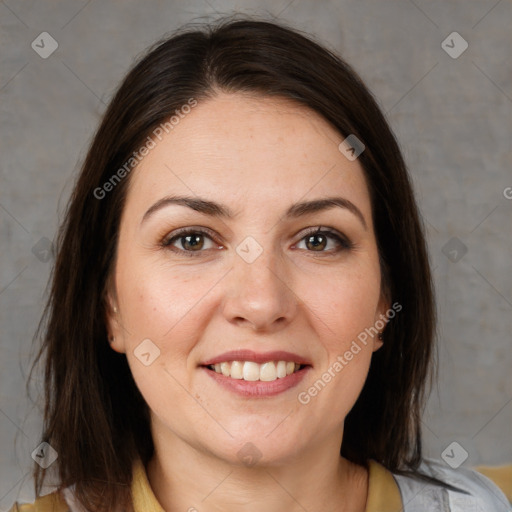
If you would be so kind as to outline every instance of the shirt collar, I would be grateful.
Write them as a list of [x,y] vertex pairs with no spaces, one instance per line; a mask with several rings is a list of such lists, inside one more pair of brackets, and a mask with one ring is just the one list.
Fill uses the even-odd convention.
[[134,512],[165,512],[156,498],[153,492],[147,477],[146,471],[141,460],[137,459],[134,463],[133,468],[133,476],[131,488]]
[[402,502],[400,490],[391,472],[381,464],[374,460],[369,460],[369,485],[367,503],[365,512],[402,512]]
[[[370,459],[369,464],[369,483],[367,503],[365,512],[402,512],[402,502],[400,492],[397,484],[390,471],[376,461]],[[134,512],[165,512],[156,498],[152,490],[148,480],[146,471],[141,460],[137,459],[134,464],[133,469],[133,478],[131,488],[134,508]]]

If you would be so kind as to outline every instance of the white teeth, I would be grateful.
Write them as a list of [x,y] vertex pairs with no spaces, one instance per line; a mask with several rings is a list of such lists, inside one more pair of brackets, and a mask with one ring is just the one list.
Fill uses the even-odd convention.
[[286,368],[287,365],[285,361],[278,361],[276,370],[278,379],[279,378],[283,378],[286,377],[287,373]]
[[[237,361],[233,361],[231,364],[231,378],[238,379],[238,380],[243,379],[243,362]],[[229,366],[229,363],[225,363],[228,364]]]
[[262,365],[261,364],[259,379],[262,381],[273,381],[277,379],[277,374],[276,367],[274,363],[275,362],[269,362]]
[[259,380],[260,376],[260,368],[258,364],[254,362],[247,361],[244,363],[243,370],[243,376],[244,380],[249,381],[255,381]]
[[230,376],[230,367],[229,363],[225,362],[221,363],[220,362],[221,371],[224,376]]
[[225,376],[240,380],[241,379],[248,381],[261,381],[270,382],[279,378],[283,378],[295,372],[300,369],[300,364],[288,361],[271,361],[261,364],[250,361],[234,361],[218,363],[209,367],[213,370]]

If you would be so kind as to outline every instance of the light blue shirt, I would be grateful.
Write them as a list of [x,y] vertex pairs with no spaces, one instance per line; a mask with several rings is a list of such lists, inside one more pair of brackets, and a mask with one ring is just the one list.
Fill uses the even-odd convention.
[[455,469],[450,468],[443,461],[425,458],[419,467],[419,471],[456,487],[458,491],[449,490],[435,484],[426,482],[407,476],[393,474],[401,494],[404,512],[512,512],[512,507],[503,492],[491,480],[474,470],[462,467]]

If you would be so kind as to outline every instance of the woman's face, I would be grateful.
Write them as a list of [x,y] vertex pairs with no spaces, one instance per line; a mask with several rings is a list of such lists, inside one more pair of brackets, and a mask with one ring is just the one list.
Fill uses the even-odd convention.
[[[363,344],[361,334],[377,323],[388,307],[381,294],[381,277],[369,195],[360,163],[346,158],[337,147],[343,139],[320,115],[282,99],[261,98],[239,94],[223,94],[195,106],[166,134],[133,171],[121,223],[111,302],[119,312],[109,312],[109,331],[116,337],[111,348],[126,354],[133,376],[151,411],[153,433],[164,443],[179,443],[232,463],[279,463],[328,443],[341,444],[344,419],[359,395],[367,375],[372,354],[382,343],[372,335]],[[329,206],[315,202],[333,198]],[[189,198],[173,203],[178,196]]]

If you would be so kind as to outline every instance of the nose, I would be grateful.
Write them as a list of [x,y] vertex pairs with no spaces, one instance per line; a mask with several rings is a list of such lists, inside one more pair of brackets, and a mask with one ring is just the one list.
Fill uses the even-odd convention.
[[249,263],[237,254],[234,255],[233,269],[229,274],[223,309],[224,316],[229,322],[241,326],[246,325],[256,331],[273,332],[289,324],[296,314],[299,300],[293,289],[289,271],[285,267],[284,261],[276,256],[271,250],[265,249],[255,260]]

